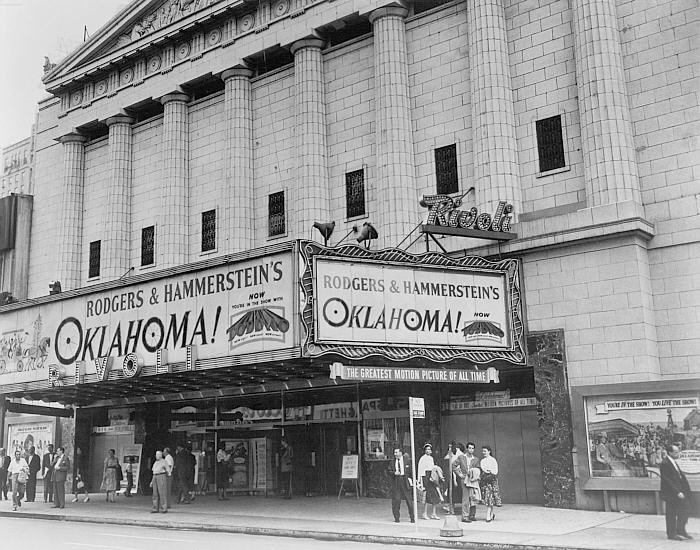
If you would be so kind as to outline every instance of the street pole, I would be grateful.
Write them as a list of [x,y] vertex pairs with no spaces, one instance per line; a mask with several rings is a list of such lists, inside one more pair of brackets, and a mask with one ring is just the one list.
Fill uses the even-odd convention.
[[409,417],[411,445],[412,474],[413,482],[412,484],[413,488],[412,494],[413,498],[413,507],[415,523],[415,531],[418,531],[417,519],[419,515],[417,505],[417,485],[416,470],[417,468],[415,458],[414,422],[413,413],[411,409]]

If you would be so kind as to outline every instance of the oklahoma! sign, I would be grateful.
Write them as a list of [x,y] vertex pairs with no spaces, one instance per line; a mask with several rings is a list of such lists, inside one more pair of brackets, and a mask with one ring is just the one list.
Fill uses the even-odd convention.
[[143,367],[152,367],[153,374],[168,373],[172,364],[183,364],[186,370],[196,370],[198,359],[208,359],[207,368],[220,367],[229,356],[264,352],[293,347],[295,343],[294,302],[295,271],[292,252],[282,252],[116,288],[74,295],[32,306],[0,313],[0,386],[46,380],[53,386],[114,378],[132,378],[140,375]]
[[306,268],[302,281],[307,300],[303,318],[308,332],[304,350],[308,356],[336,354],[353,360],[375,355],[397,360],[421,356],[440,362],[462,356],[482,364],[499,358],[521,364],[525,359],[520,311],[519,271],[516,259],[492,262],[477,257],[453,259],[441,254],[430,253],[417,256],[393,249],[375,252],[355,246],[325,248],[313,243],[303,243],[301,249]]

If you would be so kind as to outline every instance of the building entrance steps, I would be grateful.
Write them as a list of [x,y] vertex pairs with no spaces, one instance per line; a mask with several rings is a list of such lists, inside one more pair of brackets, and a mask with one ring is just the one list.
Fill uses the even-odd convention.
[[[330,540],[344,540],[452,548],[497,548],[530,549],[543,548],[621,550],[663,550],[677,547],[680,543],[666,539],[664,517],[660,516],[545,508],[531,505],[506,505],[495,510],[497,519],[489,524],[484,521],[485,507],[479,506],[476,523],[462,523],[464,537],[446,539],[439,536],[443,521],[418,519],[418,524],[410,524],[403,504],[401,523],[393,523],[390,500],[366,498],[338,500],[334,497],[296,497],[290,501],[275,497],[236,496],[227,501],[218,501],[215,495],[199,496],[192,505],[174,505],[168,514],[150,515],[151,498],[138,495],[127,500],[121,494],[115,504],[106,503],[97,493],[93,493],[89,502],[68,503],[66,509],[54,509],[42,502],[27,503],[17,512],[12,512],[9,500],[0,502],[0,517],[53,519],[67,521],[148,526],[158,528],[216,531]],[[700,541],[700,518],[690,518],[687,531]]]

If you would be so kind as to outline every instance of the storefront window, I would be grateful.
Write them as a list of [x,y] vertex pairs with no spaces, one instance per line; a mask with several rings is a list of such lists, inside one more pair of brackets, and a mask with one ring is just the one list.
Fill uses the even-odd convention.
[[659,466],[666,454],[666,446],[672,444],[680,445],[681,450],[680,467],[687,474],[700,476],[700,396],[686,392],[627,394],[621,397],[613,395],[587,397],[586,403],[588,451],[591,477],[650,477],[659,475]]
[[396,417],[392,418],[385,418],[367,419],[364,423],[365,460],[380,460],[391,458],[395,447],[400,447],[404,449],[410,448],[410,430],[408,417]]

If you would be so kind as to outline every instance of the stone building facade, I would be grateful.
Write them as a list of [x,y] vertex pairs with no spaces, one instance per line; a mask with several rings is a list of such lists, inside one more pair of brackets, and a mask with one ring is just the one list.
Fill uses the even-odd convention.
[[[59,279],[65,292],[296,239],[318,239],[313,222],[337,222],[330,246],[367,221],[378,229],[377,248],[398,246],[426,215],[417,198],[436,193],[446,172],[437,155],[448,154],[454,187],[444,191],[463,200],[481,212],[493,212],[500,200],[513,204],[515,240],[497,245],[447,236],[438,240],[448,253],[521,258],[527,331],[542,342],[559,357],[564,402],[573,388],[663,382],[681,390],[686,381],[700,378],[700,181],[698,77],[698,5],[692,0],[641,3],[630,0],[482,0],[402,3],[377,0],[280,0],[253,5],[229,0],[199,0],[184,2],[134,1],[43,78],[51,97],[40,103],[36,133],[34,207],[27,296],[45,296],[49,280]],[[556,440],[574,456],[574,466],[561,466],[570,480],[571,499],[580,507],[603,508],[602,492],[581,473],[590,439],[583,432],[576,441]],[[633,488],[617,487],[622,509],[644,508]],[[151,238],[153,258],[143,263],[144,234]],[[408,251],[423,252],[426,244],[419,239]],[[574,424],[586,414],[573,405]],[[533,341],[532,357],[544,353]]]

